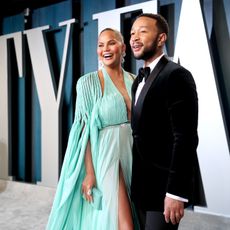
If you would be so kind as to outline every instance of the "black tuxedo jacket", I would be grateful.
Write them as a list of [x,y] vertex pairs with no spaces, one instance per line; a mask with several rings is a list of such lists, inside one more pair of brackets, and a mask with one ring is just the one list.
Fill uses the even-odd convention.
[[134,105],[136,90],[139,82],[135,79],[132,88],[132,113],[131,124],[133,132],[134,143],[133,148],[133,165],[131,191],[131,195],[132,199],[137,206],[149,210],[154,210],[163,211],[164,203],[164,199],[167,192],[193,201],[192,197],[194,180],[194,173],[198,168],[198,164],[196,150],[198,143],[197,127],[198,117],[198,101],[195,83],[193,78],[190,72],[184,68],[163,56],[149,76],[140,94],[136,105]]

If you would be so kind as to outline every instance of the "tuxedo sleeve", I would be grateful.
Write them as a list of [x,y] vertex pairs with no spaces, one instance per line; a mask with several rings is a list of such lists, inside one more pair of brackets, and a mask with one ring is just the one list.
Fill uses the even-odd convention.
[[192,188],[192,183],[193,173],[196,156],[196,150],[198,143],[197,127],[198,119],[198,100],[195,82],[190,72],[183,68],[179,68],[171,73],[169,77],[167,94],[168,110],[173,137],[173,142],[172,155],[168,183],[167,192],[171,194],[185,198],[188,198]]

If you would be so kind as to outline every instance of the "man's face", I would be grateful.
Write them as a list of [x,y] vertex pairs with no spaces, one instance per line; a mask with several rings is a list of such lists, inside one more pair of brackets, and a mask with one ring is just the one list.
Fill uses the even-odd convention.
[[135,58],[137,59],[141,59],[146,60],[150,59],[156,54],[158,46],[158,30],[156,24],[156,20],[151,18],[145,17],[141,17],[137,19],[136,19],[131,29],[130,45],[133,52]]

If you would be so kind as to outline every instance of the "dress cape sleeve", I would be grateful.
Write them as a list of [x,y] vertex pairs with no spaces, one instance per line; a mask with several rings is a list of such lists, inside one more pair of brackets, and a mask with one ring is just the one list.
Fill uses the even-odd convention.
[[[89,139],[90,133],[90,123],[93,107],[97,99],[100,95],[99,85],[99,81],[97,77],[97,72],[93,72],[83,76],[78,80],[76,89],[77,91],[77,97],[76,101],[74,122],[73,123],[69,135],[67,147],[57,188],[52,208],[49,219],[48,224],[46,229],[67,229],[68,223],[68,218],[73,218],[69,216],[73,214],[71,214],[71,209],[74,204],[74,210],[79,213],[78,216],[80,216],[82,203],[81,190],[81,185],[84,175],[85,168],[84,165],[84,159],[87,143]],[[77,215],[74,218],[76,219]],[[79,222],[78,220],[75,221]]]

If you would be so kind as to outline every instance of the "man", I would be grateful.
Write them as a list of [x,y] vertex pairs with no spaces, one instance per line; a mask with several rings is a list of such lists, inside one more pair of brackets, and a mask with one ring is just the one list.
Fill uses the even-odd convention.
[[140,79],[141,72],[133,83],[132,92],[132,116],[131,123],[133,131],[134,144],[133,145],[133,169],[131,189],[131,197],[136,207],[140,222],[141,229],[151,230],[174,229],[178,229],[179,223],[184,214],[184,208],[193,203],[193,193],[194,173],[198,168],[196,150],[198,143],[197,127],[198,113],[198,101],[195,83],[190,72],[181,66],[167,59],[163,52],[163,48],[167,39],[168,33],[168,25],[165,19],[161,15],[155,14],[141,14],[134,22],[131,29],[131,33],[130,44],[135,58],[144,60],[144,67],[149,67],[150,75],[146,78]]

